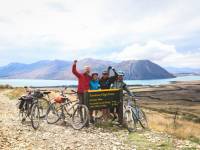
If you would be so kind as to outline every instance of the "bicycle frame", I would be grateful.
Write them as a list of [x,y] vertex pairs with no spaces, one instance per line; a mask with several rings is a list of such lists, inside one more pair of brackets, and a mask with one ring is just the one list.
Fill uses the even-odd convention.
[[[77,103],[76,103],[72,105],[71,104],[73,102],[66,102],[68,103],[64,102],[66,103],[61,104],[62,114],[64,114],[63,110],[64,111],[65,110],[66,111],[68,116],[72,117],[72,115],[73,114],[69,113]],[[66,109],[67,105],[71,105],[68,109]]]
[[[137,105],[136,100],[134,97],[130,97],[132,98],[128,99],[128,105],[126,105],[128,106],[124,105],[124,109],[126,110],[130,110],[134,120],[137,122],[138,122],[139,118],[139,112],[140,108],[138,104]],[[131,100],[133,103],[134,104],[131,104]]]
[[[64,110],[70,118],[71,116],[72,118],[72,113],[70,113],[70,112],[78,102],[77,102],[73,104],[72,103],[76,101],[71,102],[67,97],[65,97],[65,101],[59,105],[61,105],[62,106],[58,106],[62,109],[61,110],[60,120],[63,116],[65,119],[65,115]],[[68,106],[70,107],[67,107]]]

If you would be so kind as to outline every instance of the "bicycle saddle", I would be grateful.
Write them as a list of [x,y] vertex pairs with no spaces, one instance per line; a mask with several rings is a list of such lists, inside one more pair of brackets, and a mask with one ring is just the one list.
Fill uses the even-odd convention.
[[43,92],[43,94],[50,94],[52,92],[48,91],[44,91],[46,92]]

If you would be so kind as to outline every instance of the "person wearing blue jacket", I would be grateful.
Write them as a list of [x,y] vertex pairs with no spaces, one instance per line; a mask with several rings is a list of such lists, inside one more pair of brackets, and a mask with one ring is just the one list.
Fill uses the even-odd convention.
[[[92,75],[92,79],[90,81],[90,90],[99,90],[100,88],[99,80],[98,75],[98,73],[93,73]],[[94,123],[95,119],[94,121],[93,115],[93,111],[91,111],[90,114],[90,122],[93,123]],[[97,111],[95,111],[95,115],[97,115]]]
[[90,90],[99,90],[100,89],[100,85],[98,75],[98,73],[93,73],[92,76],[92,80],[90,82]]

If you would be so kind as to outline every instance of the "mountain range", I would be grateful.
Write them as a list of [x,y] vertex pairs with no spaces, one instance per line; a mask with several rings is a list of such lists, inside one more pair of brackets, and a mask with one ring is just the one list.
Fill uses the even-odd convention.
[[[11,63],[5,66],[0,67],[0,78],[7,79],[56,79],[60,80],[61,79],[66,79],[70,80],[75,78],[71,71],[72,61],[54,60],[43,60],[31,64],[15,63]],[[119,62],[118,63],[116,62],[100,60],[88,58],[78,61],[78,65],[77,68],[80,69],[87,65],[91,66],[92,70],[92,72],[96,72],[101,73],[102,71],[107,70],[108,66],[112,66],[117,70],[124,71],[125,73],[125,79],[130,80],[135,80],[154,79],[158,79],[173,78],[174,76],[163,68],[157,64],[154,63],[148,60],[131,60]]]
[[185,67],[181,68],[171,67],[166,67],[165,69],[169,72],[175,74],[192,74],[196,75],[194,74],[199,75],[200,73],[200,68],[185,68],[187,67],[183,68]]

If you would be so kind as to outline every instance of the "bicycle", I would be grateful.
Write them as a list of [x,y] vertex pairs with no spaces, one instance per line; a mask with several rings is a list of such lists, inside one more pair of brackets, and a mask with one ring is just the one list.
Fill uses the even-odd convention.
[[123,108],[124,114],[124,123],[129,132],[133,132],[137,130],[137,125],[139,122],[140,126],[144,129],[147,129],[148,127],[148,123],[147,118],[144,111],[142,110],[136,102],[139,99],[135,99],[133,96],[129,96],[127,103],[128,104],[124,104]]
[[[54,102],[49,105],[46,116],[47,123],[51,124],[55,124],[56,123],[60,120],[63,120],[65,123],[65,119],[66,121],[68,116],[71,120],[71,125],[74,129],[79,130],[86,126],[89,120],[89,111],[87,107],[87,106],[78,103],[78,100],[72,101],[64,95],[64,92],[61,92],[60,96],[54,99]],[[74,91],[70,91],[73,93],[67,93],[70,94],[76,94],[78,93]]]
[[49,94],[52,92],[47,91],[43,92],[39,91],[35,91],[34,94],[35,100],[32,106],[31,117],[31,123],[33,128],[35,129],[39,128],[40,123],[40,119],[43,118],[45,118],[48,106],[50,105],[50,101],[49,101],[43,97],[45,96],[43,95],[47,95],[48,99],[50,99]]
[[[31,91],[27,91],[27,95],[19,98],[20,101],[18,102],[19,112],[19,117],[22,123],[26,121],[27,117],[28,118],[31,120],[31,124],[34,129],[38,129],[39,128],[40,120],[42,117],[43,119],[45,115],[43,113],[44,107],[41,103],[45,101],[40,99],[43,98],[45,94],[43,93],[39,90],[29,90]],[[47,92],[46,93],[47,95]],[[46,112],[45,113],[46,115]]]
[[38,99],[40,114],[40,118],[45,118],[47,110],[50,104],[51,104],[50,101],[51,100],[49,94],[52,92],[48,91],[46,91],[42,92],[43,96],[40,98]]

